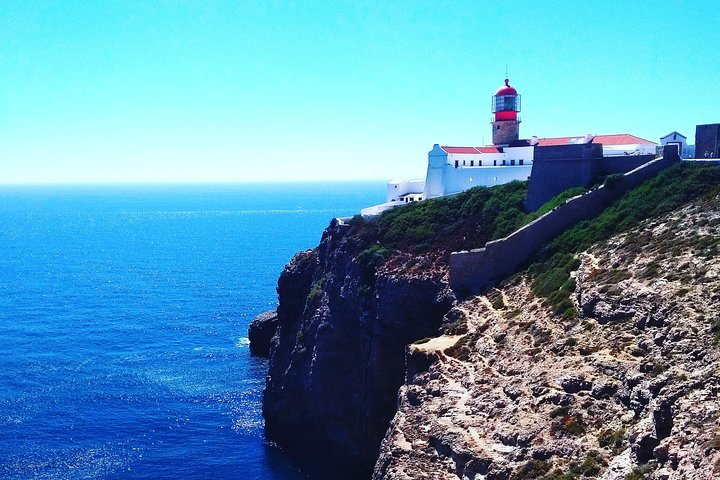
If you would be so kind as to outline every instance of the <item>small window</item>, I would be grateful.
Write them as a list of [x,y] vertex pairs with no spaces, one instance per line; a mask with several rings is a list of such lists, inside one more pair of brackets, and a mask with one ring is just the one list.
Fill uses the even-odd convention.
[[515,165],[515,160],[513,159],[511,159],[510,163],[511,161],[510,165],[513,166]]
[[463,166],[467,165],[466,164],[466,162],[464,159],[463,161]]
[[471,159],[470,164],[471,167],[474,166],[474,160],[472,160]]
[[506,160],[503,160],[502,163],[503,166],[506,166]]
[[497,160],[493,160],[493,166],[497,166]]
[[519,165],[522,166],[524,164],[524,160],[522,159],[519,160]]
[[482,166],[482,160],[479,160],[478,162],[478,166]]
[[455,160],[455,168],[458,168],[459,164],[458,160]]

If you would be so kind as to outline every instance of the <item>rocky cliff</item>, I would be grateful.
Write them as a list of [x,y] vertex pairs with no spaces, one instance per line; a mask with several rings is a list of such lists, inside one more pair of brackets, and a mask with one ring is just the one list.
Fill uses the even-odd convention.
[[[379,248],[372,241],[352,232],[350,226],[334,221],[323,234],[319,247],[297,254],[282,272],[278,284],[279,305],[277,311],[278,327],[271,346],[270,363],[263,405],[267,436],[290,450],[311,457],[320,457],[325,466],[337,462],[330,470],[336,479],[339,471],[348,479],[353,471],[361,478],[369,478],[378,453],[378,447],[396,410],[397,392],[405,377],[405,346],[420,338],[437,335],[444,314],[451,308],[454,298],[441,271],[413,268],[406,263],[410,260]],[[432,265],[432,260],[425,259],[425,265]]]
[[720,335],[720,199],[711,196],[657,219],[645,221],[637,228],[594,246],[579,255],[581,265],[573,272],[576,288],[572,299],[577,315],[557,314],[531,291],[529,279],[516,275],[496,289],[456,305],[446,317],[445,335],[408,347],[408,377],[398,394],[398,409],[382,443],[373,479],[475,479],[498,480],[533,478],[552,479],[720,479],[720,378],[717,343]]
[[389,211],[373,223],[332,221],[318,247],[296,255],[279,277],[277,318],[258,319],[253,337],[267,339],[266,325],[278,325],[270,343],[270,364],[263,404],[268,438],[322,467],[327,478],[516,480],[528,478],[566,480],[588,478],[612,480],[720,478],[720,384],[717,367],[720,332],[720,230],[719,169],[687,164],[672,167],[628,194],[595,219],[576,226],[543,247],[527,271],[478,296],[458,300],[449,289],[447,260],[451,251],[479,246],[532,220],[519,209],[526,190],[521,182],[491,189],[473,189],[445,200],[421,202]]

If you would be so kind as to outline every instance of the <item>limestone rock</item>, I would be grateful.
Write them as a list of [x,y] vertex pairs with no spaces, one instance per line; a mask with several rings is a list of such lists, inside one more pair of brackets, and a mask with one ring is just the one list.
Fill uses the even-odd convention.
[[715,197],[643,224],[639,228],[595,246],[580,256],[581,266],[575,274],[578,318],[571,320],[554,315],[531,291],[528,279],[518,276],[482,296],[472,297],[455,306],[444,322],[450,326],[459,317],[463,327],[427,343],[421,355],[410,349],[408,359],[426,359],[421,368],[415,368],[400,391],[397,412],[380,447],[380,455],[373,474],[373,479],[486,479],[535,478],[543,474],[559,475],[585,464],[591,473],[582,477],[621,480],[634,471],[651,480],[720,479],[720,351],[713,338],[720,328],[720,255],[710,247],[720,235],[720,199]]

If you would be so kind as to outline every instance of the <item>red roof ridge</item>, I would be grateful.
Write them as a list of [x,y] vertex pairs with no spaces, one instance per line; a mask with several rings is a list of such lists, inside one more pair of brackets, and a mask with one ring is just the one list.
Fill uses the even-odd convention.
[[[633,144],[656,144],[656,143],[628,133],[622,133],[620,134],[594,135],[592,142],[596,143],[612,145]],[[580,139],[585,136],[581,135],[580,136],[558,137],[550,137],[538,138],[538,144],[542,146],[559,145],[567,144],[574,139]]]
[[[619,134],[597,135],[592,136],[592,142],[595,143],[609,145],[621,145],[636,144],[657,145],[656,143],[628,133],[621,133]],[[477,147],[467,146],[441,146],[440,148],[449,154],[465,154],[498,153],[500,147],[490,145]],[[577,136],[553,137],[544,137],[538,138],[538,146],[553,146],[570,144],[574,140],[584,139],[585,135]]]
[[440,146],[441,149],[450,154],[472,154],[491,153],[495,153],[499,152],[498,147],[492,146],[475,147],[469,146]]
[[[603,137],[608,140],[623,140],[622,142],[614,143],[606,142],[612,144],[630,144],[634,143],[647,144],[656,144],[656,143],[628,133],[624,133],[620,134],[598,135],[594,138]],[[631,140],[629,142],[624,140]],[[603,143],[602,141],[597,143]]]

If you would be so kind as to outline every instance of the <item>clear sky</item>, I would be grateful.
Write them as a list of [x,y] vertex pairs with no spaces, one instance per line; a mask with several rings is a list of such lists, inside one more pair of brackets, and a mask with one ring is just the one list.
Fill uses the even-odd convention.
[[424,177],[427,151],[435,144],[477,145],[490,142],[490,98],[502,83],[507,63],[511,82],[522,96],[521,137],[629,133],[653,140],[675,129],[694,141],[695,124],[720,122],[720,10],[714,1],[429,1],[260,1],[0,0],[0,183],[267,181]]

